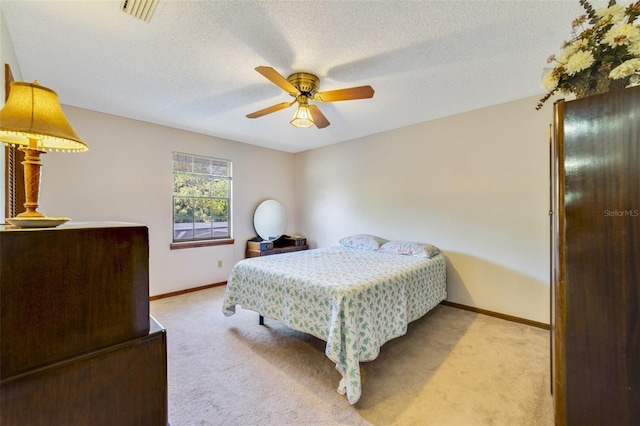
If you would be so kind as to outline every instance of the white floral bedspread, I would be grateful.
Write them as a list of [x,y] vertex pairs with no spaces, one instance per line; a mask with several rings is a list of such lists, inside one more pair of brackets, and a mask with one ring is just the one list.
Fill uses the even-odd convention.
[[446,298],[446,263],[443,254],[430,258],[381,253],[374,251],[336,246],[325,248],[246,259],[239,262],[233,267],[228,280],[222,312],[227,316],[233,315],[237,305],[259,312],[263,316],[279,320],[292,328],[315,336],[327,342],[325,355],[336,364],[336,368],[343,377],[337,390],[346,394],[350,403],[355,404],[361,396],[360,362],[373,360],[379,355],[380,347],[386,342],[407,332],[407,324],[419,318]]

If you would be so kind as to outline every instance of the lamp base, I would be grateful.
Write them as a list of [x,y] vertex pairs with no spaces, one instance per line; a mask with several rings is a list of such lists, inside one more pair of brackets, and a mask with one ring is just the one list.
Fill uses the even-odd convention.
[[[35,207],[30,206],[26,206],[24,207],[28,210],[17,215],[15,218],[21,219],[25,218],[30,219],[42,218],[46,218],[46,215],[36,210],[37,206]],[[24,203],[27,204],[29,203]]]
[[6,221],[12,225],[23,228],[45,228],[56,227],[70,220],[69,218],[38,217],[16,217],[12,218],[6,218]]

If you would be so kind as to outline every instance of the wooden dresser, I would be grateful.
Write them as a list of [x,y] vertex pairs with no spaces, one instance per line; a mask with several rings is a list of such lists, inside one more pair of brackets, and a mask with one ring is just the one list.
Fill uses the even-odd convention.
[[22,229],[5,226],[0,227],[0,420],[2,426],[59,425],[167,425],[167,373],[166,332],[149,314],[149,270],[148,228],[142,225],[118,223],[68,223],[57,228],[35,229]]
[[554,139],[552,150],[552,380],[557,425],[640,425],[640,86],[568,102],[559,101],[555,104]]
[[283,236],[275,240],[263,240],[262,238],[258,237],[252,239],[247,242],[246,257],[257,257],[277,254],[298,251],[307,250],[308,246],[306,242],[306,238]]

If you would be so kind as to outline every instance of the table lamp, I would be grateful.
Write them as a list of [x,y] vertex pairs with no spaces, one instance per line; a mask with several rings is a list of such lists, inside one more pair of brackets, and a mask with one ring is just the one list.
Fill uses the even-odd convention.
[[24,177],[26,201],[24,205],[26,210],[15,217],[5,219],[11,224],[22,227],[51,227],[66,222],[69,218],[49,218],[37,210],[40,185],[41,165],[40,155],[49,151],[88,151],[87,145],[81,141],[67,120],[59,103],[57,93],[50,89],[42,86],[36,81],[32,83],[22,82],[12,82],[8,99],[0,114],[0,141],[10,145],[20,145],[18,149],[24,152],[26,158],[22,163],[24,167]]

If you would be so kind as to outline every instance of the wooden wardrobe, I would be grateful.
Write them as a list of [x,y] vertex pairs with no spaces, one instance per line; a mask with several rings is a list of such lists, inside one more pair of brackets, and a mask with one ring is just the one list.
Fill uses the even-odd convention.
[[557,425],[640,425],[640,86],[567,102],[558,100],[554,107],[554,134],[551,151],[552,245],[552,316],[551,320],[552,344],[552,387]]

